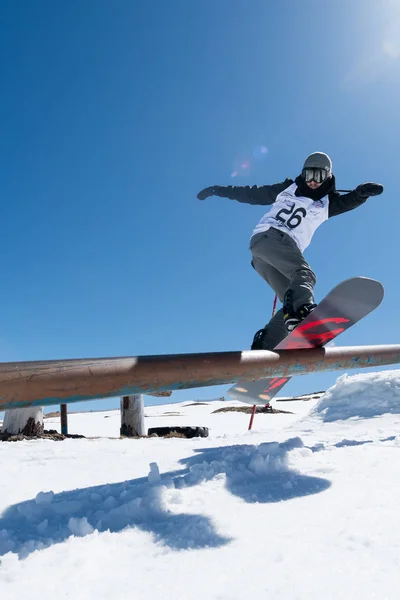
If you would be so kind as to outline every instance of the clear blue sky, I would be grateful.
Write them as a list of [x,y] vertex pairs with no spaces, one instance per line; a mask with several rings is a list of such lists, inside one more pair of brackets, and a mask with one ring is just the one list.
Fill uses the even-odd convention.
[[[1,266],[2,270],[0,361],[240,350],[249,348],[254,332],[269,319],[274,293],[250,267],[249,236],[265,209],[216,197],[200,203],[195,194],[206,185],[240,185],[273,183],[298,176],[306,154],[319,149],[331,155],[338,188],[352,188],[364,181],[384,183],[386,192],[357,210],[326,222],[317,232],[305,256],[317,274],[316,300],[342,279],[360,274],[380,279],[387,291],[382,308],[342,337],[343,345],[398,343],[399,288],[397,263],[399,215],[398,152],[400,133],[400,7],[393,0],[336,0],[322,3],[318,0],[207,0],[139,1],[71,0],[67,2],[10,0],[0,3],[1,82],[0,109],[0,189],[2,204]],[[322,389],[334,382],[337,373],[298,378],[287,386],[288,395]],[[221,396],[228,386],[173,393],[172,400]],[[71,406],[75,409],[115,406],[117,399]]]

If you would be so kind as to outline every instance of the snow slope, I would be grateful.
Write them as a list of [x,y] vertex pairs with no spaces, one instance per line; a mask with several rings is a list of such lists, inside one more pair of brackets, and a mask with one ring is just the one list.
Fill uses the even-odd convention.
[[[219,600],[253,599],[397,599],[400,576],[400,479],[396,468],[400,447],[400,370],[343,377],[319,400],[274,402],[274,406],[294,413],[257,415],[253,431],[247,432],[248,415],[237,413],[212,413],[218,407],[240,403],[174,404],[146,408],[146,426],[176,424],[207,425],[211,436],[200,439],[161,439],[119,440],[119,411],[78,414],[69,416],[70,432],[97,437],[57,442],[42,440],[1,444],[0,514],[0,599],[71,598],[77,599],[168,598],[191,600],[201,597]],[[46,428],[58,426],[57,420],[49,419]]]

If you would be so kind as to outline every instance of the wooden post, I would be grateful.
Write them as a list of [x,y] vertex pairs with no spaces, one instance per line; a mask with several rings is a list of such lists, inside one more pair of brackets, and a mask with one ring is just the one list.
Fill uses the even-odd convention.
[[133,394],[135,395],[123,396],[120,401],[121,409],[121,423],[120,434],[121,436],[130,437],[142,436],[146,435],[146,431],[144,421],[144,402],[142,394]]
[[11,409],[6,411],[5,414],[2,429],[2,433],[7,433],[13,435],[19,434],[20,433],[25,436],[34,437],[43,433],[44,428],[43,421],[43,407],[38,407],[34,406],[20,409]]
[[68,435],[68,421],[67,404],[61,404],[60,407],[61,427],[61,434],[64,435]]

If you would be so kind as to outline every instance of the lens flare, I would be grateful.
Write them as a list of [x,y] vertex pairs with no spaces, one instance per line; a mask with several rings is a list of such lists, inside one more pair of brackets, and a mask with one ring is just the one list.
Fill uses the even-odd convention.
[[231,178],[240,177],[250,176],[255,166],[255,161],[260,162],[266,158],[268,151],[267,147],[262,144],[254,147],[252,153],[252,157],[248,157],[244,156],[236,158],[234,162],[233,169],[231,173]]
[[267,147],[264,145],[258,145],[260,146],[256,146],[253,151],[253,155],[256,160],[260,161],[265,159],[268,151]]
[[231,177],[247,176],[250,174],[251,168],[251,161],[245,158],[241,158],[234,161],[234,168],[231,174]]

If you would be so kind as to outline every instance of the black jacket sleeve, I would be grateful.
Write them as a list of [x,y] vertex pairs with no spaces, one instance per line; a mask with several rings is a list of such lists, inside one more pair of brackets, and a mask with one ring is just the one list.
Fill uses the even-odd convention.
[[217,196],[223,197],[254,205],[269,205],[274,203],[279,193],[280,193],[292,184],[293,180],[287,178],[284,182],[270,185],[259,186],[217,186],[216,191]]
[[354,209],[358,207],[364,203],[368,199],[358,195],[355,190],[350,192],[342,195],[337,192],[336,191],[329,195],[329,218],[343,213]]

